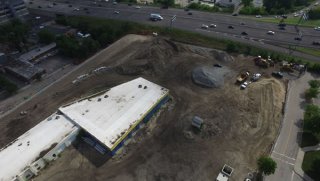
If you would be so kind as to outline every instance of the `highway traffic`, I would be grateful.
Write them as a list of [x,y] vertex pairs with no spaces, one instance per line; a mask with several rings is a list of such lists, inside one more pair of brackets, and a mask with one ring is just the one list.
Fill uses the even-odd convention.
[[[186,11],[182,9],[162,9],[158,7],[146,6],[139,6],[139,8],[133,5],[131,6],[127,4],[117,4],[110,2],[105,2],[93,3],[93,1],[70,1],[67,3],[64,1],[57,1],[54,6],[49,5],[51,2],[40,0],[33,0],[31,4],[27,3],[30,9],[55,13],[61,13],[69,15],[86,15],[114,19],[118,19],[131,21],[160,26],[170,26],[172,17],[176,15],[176,19],[172,24],[173,27],[190,31],[195,31],[204,34],[216,37],[221,37],[254,45],[261,46],[261,45],[266,46],[270,45],[277,46],[283,46],[284,48],[288,48],[288,46],[300,46],[305,47],[320,48],[320,45],[313,45],[313,41],[320,41],[320,31],[317,31],[312,28],[299,27],[301,34],[300,35],[295,27],[287,25],[284,30],[280,30],[277,24],[258,22],[251,18],[238,16],[234,16],[223,14],[202,12],[196,11]],[[161,21],[150,21],[150,13],[156,13],[161,15],[164,19]],[[207,25],[216,24],[216,28],[200,28],[203,24]],[[267,33],[269,31],[274,31],[273,35]],[[301,40],[296,39],[302,35]],[[193,12],[191,16],[189,12]],[[232,30],[229,26],[233,26]],[[317,59],[311,58],[313,60]]]

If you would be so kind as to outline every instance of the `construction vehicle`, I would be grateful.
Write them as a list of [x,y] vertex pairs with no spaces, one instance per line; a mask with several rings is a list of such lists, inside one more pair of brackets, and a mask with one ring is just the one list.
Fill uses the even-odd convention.
[[290,73],[294,72],[293,65],[292,63],[284,62],[282,62],[281,66],[280,71],[285,72],[290,72]]
[[250,73],[248,70],[247,72],[240,74],[237,78],[237,83],[242,83],[247,80],[247,79],[250,75]]
[[268,58],[269,59],[264,59],[260,56],[256,57],[254,60],[256,65],[264,68],[273,67],[274,65],[274,63],[271,59],[269,55]]

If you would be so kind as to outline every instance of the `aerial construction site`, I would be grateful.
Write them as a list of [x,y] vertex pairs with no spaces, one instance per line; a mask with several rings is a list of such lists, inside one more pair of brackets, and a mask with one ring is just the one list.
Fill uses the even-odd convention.
[[[68,108],[60,108],[67,104],[99,92],[108,90],[114,87],[141,77],[170,91],[168,95],[170,98],[153,118],[132,137],[131,142],[124,146],[121,151],[113,156],[99,153],[91,146],[81,139],[77,139],[67,148],[59,154],[59,158],[47,165],[33,180],[55,181],[62,180],[112,180],[116,181],[153,180],[215,180],[225,163],[234,169],[229,180],[238,180],[256,172],[256,160],[261,155],[269,153],[277,136],[283,113],[286,93],[286,81],[270,76],[274,69],[268,62],[267,67],[256,66],[254,58],[242,55],[230,55],[224,52],[207,48],[175,42],[163,37],[157,37],[134,35],[127,35],[81,64],[73,71],[69,73],[42,92],[30,99],[16,110],[0,119],[0,147],[5,146],[57,111],[68,111]],[[201,126],[195,128],[193,121],[196,115]],[[80,109],[72,108],[70,115]],[[99,132],[104,128],[100,127]]]

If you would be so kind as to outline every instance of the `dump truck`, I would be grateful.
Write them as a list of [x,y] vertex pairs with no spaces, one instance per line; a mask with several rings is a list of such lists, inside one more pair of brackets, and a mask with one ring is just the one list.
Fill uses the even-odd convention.
[[242,83],[247,80],[247,79],[250,75],[250,72],[248,71],[244,73],[241,73],[237,78],[237,83]]

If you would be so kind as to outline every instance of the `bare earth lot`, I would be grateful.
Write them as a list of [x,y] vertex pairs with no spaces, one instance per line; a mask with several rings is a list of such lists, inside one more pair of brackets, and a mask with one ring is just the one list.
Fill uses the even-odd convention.
[[[240,90],[238,85],[235,85],[236,76],[241,72],[248,70],[255,72],[266,73],[266,70],[255,67],[250,57],[235,57],[233,61],[229,56],[220,54],[215,50],[176,43],[160,38],[156,38],[133,35],[128,35],[85,62],[80,68],[52,86],[48,90],[29,101],[16,111],[0,120],[0,146],[3,146],[25,132],[51,114],[60,106],[70,101],[97,91],[111,87],[140,76],[145,78],[169,89],[173,100],[162,111],[158,119],[153,121],[135,137],[133,143],[126,147],[124,153],[112,159],[101,156],[86,145],[79,143],[68,148],[57,161],[50,164],[35,180],[55,181],[66,180],[104,180],[127,181],[162,180],[166,181],[175,180],[193,180],[197,181],[208,180],[214,180],[222,167],[226,163],[236,169],[231,180],[242,180],[249,172],[254,171],[256,160],[258,156],[269,151],[276,136],[280,124],[282,107],[285,95],[285,85],[267,75],[262,79],[250,85],[246,90]],[[212,66],[215,62],[229,68],[230,72],[225,76],[224,85],[220,88],[206,88],[195,85],[191,78],[192,69],[200,65]],[[70,83],[78,76],[101,66],[109,66],[116,67],[115,71],[93,76],[75,85]],[[204,119],[205,125],[202,132],[196,134],[190,127],[191,119],[196,114]],[[21,110],[28,110],[29,114],[25,116],[18,115]]]

